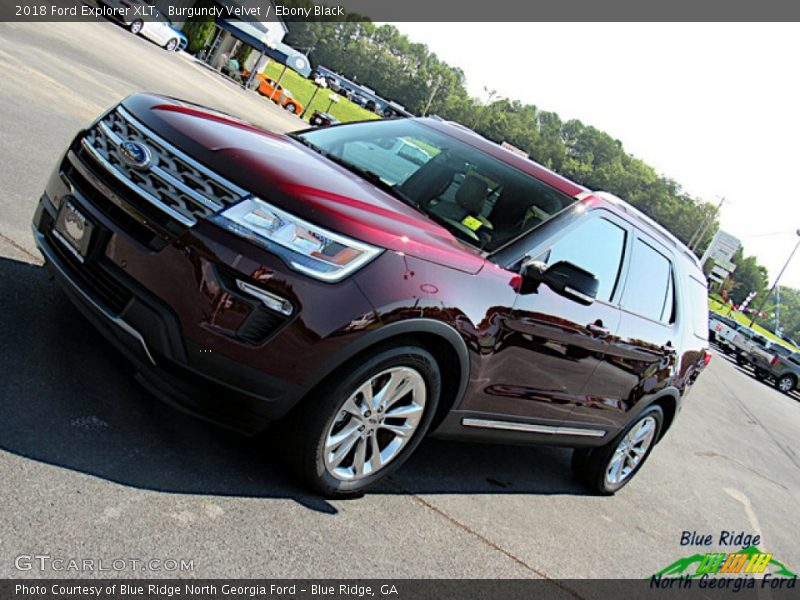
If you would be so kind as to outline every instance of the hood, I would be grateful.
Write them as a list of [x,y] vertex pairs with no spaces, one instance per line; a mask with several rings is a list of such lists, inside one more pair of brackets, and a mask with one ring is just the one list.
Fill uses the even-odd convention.
[[122,105],[149,128],[196,160],[262,199],[320,226],[377,246],[470,273],[477,273],[486,261],[476,251],[463,244],[446,229],[411,207],[289,137],[271,133],[228,115],[192,104],[149,94],[137,94],[126,99]]

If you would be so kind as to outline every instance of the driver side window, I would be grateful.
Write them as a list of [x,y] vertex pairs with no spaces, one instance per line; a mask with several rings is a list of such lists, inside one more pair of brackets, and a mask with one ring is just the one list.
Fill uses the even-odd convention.
[[570,231],[563,237],[556,241],[546,253],[544,262],[549,266],[561,261],[567,261],[595,275],[599,283],[596,299],[607,302],[611,300],[618,281],[626,240],[626,230],[603,217],[587,220]]

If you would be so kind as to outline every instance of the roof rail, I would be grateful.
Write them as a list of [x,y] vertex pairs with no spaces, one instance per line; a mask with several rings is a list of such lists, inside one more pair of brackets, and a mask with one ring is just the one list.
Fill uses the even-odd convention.
[[594,195],[610,202],[627,213],[661,234],[664,238],[685,255],[699,268],[701,267],[700,262],[696,255],[690,249],[665,227],[647,215],[643,212],[617,196],[609,192],[603,191],[594,191]]

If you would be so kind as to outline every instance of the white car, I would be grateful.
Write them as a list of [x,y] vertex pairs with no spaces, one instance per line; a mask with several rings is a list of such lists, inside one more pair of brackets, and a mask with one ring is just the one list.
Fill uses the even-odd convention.
[[[143,36],[171,52],[179,48],[180,37],[176,31],[172,29],[170,21],[162,15],[156,15],[150,3],[145,0],[103,0],[103,4],[113,8],[119,8],[127,11],[127,16],[123,21],[134,34]],[[137,16],[136,7],[142,7],[141,12],[146,16]]]

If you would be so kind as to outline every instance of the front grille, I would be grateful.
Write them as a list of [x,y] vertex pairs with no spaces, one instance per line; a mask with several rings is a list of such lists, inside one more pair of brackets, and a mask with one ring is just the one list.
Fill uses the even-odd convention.
[[41,227],[45,234],[49,245],[68,271],[72,279],[80,283],[82,288],[96,300],[115,314],[120,315],[131,300],[133,296],[111,272],[111,268],[104,265],[102,261],[87,260],[83,263],[79,262],[72,253],[65,248],[60,240],[56,239],[52,232],[53,219],[44,214]]
[[[221,177],[189,157],[142,124],[121,106],[107,115],[88,131],[81,143],[86,152],[119,183],[157,209],[165,218],[174,220],[187,227],[191,227],[200,219],[211,215],[240,200],[249,193]],[[149,168],[138,168],[127,163],[123,158],[120,148],[127,141],[136,142],[148,148],[153,156]]]

